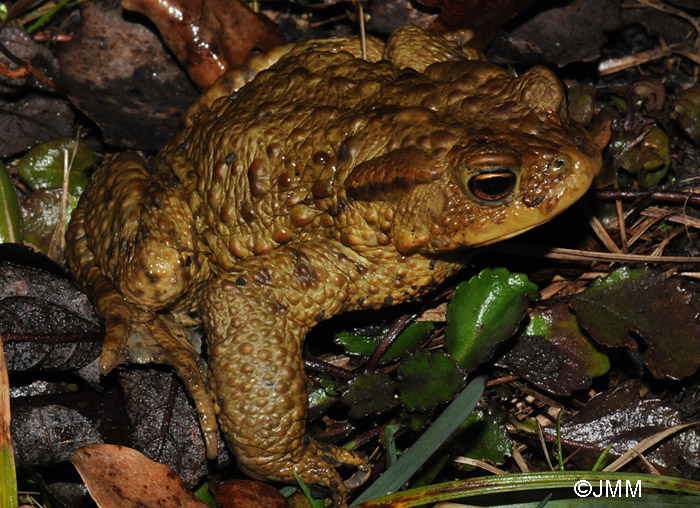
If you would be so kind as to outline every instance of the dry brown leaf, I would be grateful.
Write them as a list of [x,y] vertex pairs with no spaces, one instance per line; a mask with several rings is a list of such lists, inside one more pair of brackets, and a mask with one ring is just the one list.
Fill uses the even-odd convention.
[[0,157],[6,157],[24,151],[40,142],[63,136],[69,136],[73,133],[74,115],[67,100],[49,93],[47,88],[31,77],[30,61],[41,66],[33,71],[44,75],[54,76],[58,75],[58,62],[48,49],[35,41],[19,27],[5,26],[0,34],[0,42],[14,59],[20,61],[19,65],[0,53],[0,139]]
[[607,32],[617,30],[620,26],[620,3],[603,0],[577,0],[572,2],[536,2],[529,11],[521,10],[524,15],[514,23],[506,35],[497,37],[488,52],[489,59],[500,62],[507,61],[525,64],[545,63],[562,66],[574,62],[596,60],[600,55],[601,46],[605,41]]
[[270,485],[262,482],[250,480],[228,480],[222,484],[216,494],[216,501],[221,508],[287,508],[291,505],[283,495],[276,489]]
[[[559,432],[563,446],[570,450],[578,450],[573,461],[576,468],[589,469],[604,450],[609,447],[609,458],[625,456],[621,461],[615,461],[603,470],[608,471],[616,470],[622,463],[643,453],[646,460],[663,474],[689,478],[695,478],[700,461],[697,451],[700,440],[700,434],[696,428],[687,428],[682,411],[672,403],[653,396],[642,397],[637,389],[629,386],[620,386],[614,389],[600,393],[591,398],[581,410],[561,425]],[[552,425],[544,431],[552,439],[558,432]]]
[[[163,47],[163,43],[152,30],[141,23],[131,22],[123,18],[121,6],[109,4],[111,0],[92,0],[80,4],[81,23],[74,30],[72,40],[57,47],[62,83],[68,90],[71,102],[100,127],[103,139],[109,145],[156,151],[175,135],[179,128],[181,113],[194,102],[199,94],[171,54]],[[72,136],[71,130],[61,136]]]
[[8,373],[5,364],[3,344],[2,336],[0,334],[0,449],[10,449],[9,456],[11,461],[14,462],[14,454],[12,451],[12,442],[10,430],[10,408],[9,385]]
[[500,28],[511,19],[534,3],[533,0],[419,0],[419,3],[425,6],[440,9],[440,16],[430,24],[429,31],[436,33],[443,33],[465,28],[474,30],[474,36],[469,42],[470,46],[481,50],[485,49],[495,36]]
[[283,39],[278,26],[268,18],[251,10],[245,5],[237,0],[203,0],[197,3],[185,0],[122,0],[122,5],[125,9],[137,11],[149,17],[157,26],[166,43],[185,67],[193,81],[201,88],[209,87],[224,71],[227,67],[240,65],[245,61],[250,51],[255,48],[265,51],[282,43]]
[[139,452],[127,447],[107,444],[86,446],[80,449],[74,454],[71,460],[84,481],[90,494],[100,508],[136,508],[146,506],[153,508],[161,507],[206,508],[205,504],[198,500],[186,487],[184,483],[170,468],[149,459]]

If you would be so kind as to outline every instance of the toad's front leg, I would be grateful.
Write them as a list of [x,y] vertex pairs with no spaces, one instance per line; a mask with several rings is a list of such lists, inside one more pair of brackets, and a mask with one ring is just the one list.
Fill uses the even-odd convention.
[[328,246],[305,245],[287,248],[241,262],[239,272],[223,274],[207,287],[203,294],[202,313],[206,329],[210,362],[210,377],[215,396],[220,425],[234,451],[240,468],[252,477],[295,483],[295,472],[306,483],[324,485],[332,491],[336,506],[347,506],[347,490],[335,467],[341,465],[357,466],[362,472],[369,473],[366,459],[358,453],[315,442],[306,436],[307,390],[301,351],[305,333],[319,320],[340,311],[352,290],[352,278],[357,276],[357,268],[340,252]]

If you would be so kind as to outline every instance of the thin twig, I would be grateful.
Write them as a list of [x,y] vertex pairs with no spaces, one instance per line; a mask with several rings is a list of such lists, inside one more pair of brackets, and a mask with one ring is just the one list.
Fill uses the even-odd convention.
[[493,248],[496,252],[507,254],[516,254],[522,256],[541,257],[543,258],[582,262],[629,263],[644,263],[648,264],[669,263],[700,263],[700,257],[668,256],[658,256],[620,253],[616,254],[607,252],[589,251],[573,249],[518,245],[517,247],[504,245],[500,245]]
[[542,256],[546,258],[576,261],[587,261],[631,263],[646,263],[650,264],[663,263],[700,263],[700,257],[668,256],[659,256],[632,254],[615,254],[602,252],[575,250],[577,249],[553,248]]
[[507,474],[507,472],[492,465],[482,460],[473,459],[468,457],[460,456],[454,459],[454,462],[460,464],[464,464],[477,467],[485,470],[497,475]]
[[654,445],[672,435],[678,433],[696,425],[700,424],[700,421],[696,421],[688,423],[676,425],[655,434],[644,439],[613,462],[603,469],[603,471],[616,471],[633,459]]
[[28,61],[17,57],[11,52],[0,42],[0,53],[4,54],[11,62],[15,63],[18,67],[17,69],[13,69],[4,64],[0,63],[0,75],[4,75],[13,79],[16,79],[25,75],[30,74],[39,80],[43,84],[64,95],[67,95],[66,90],[59,84],[37,69]]
[[305,359],[304,362],[306,367],[313,370],[320,372],[328,372],[334,375],[347,380],[353,379],[356,376],[352,372],[348,370],[317,359]]
[[357,2],[358,10],[360,29],[361,51],[363,60],[367,60],[367,53],[366,34],[365,29],[364,14],[362,2]]
[[[624,210],[623,209],[621,200],[617,199],[616,198],[615,203],[616,211],[618,219],[618,226],[620,234],[622,246],[622,252],[628,253],[630,244],[627,237],[627,233]],[[619,173],[615,172],[615,188],[619,190]]]
[[694,192],[651,191],[636,189],[615,189],[608,188],[595,191],[595,198],[599,200],[609,201],[616,200],[630,201],[642,198],[649,198],[650,202],[656,203],[685,204],[689,206],[700,206],[700,193]]
[[589,221],[589,225],[593,231],[606,248],[611,252],[616,253],[622,253],[622,250],[617,246],[604,227],[595,215],[591,215],[591,217]]
[[376,348],[370,357],[366,365],[367,370],[374,370],[384,354],[398,336],[406,327],[410,323],[419,315],[417,314],[404,314],[396,320],[390,328],[384,335],[379,342]]

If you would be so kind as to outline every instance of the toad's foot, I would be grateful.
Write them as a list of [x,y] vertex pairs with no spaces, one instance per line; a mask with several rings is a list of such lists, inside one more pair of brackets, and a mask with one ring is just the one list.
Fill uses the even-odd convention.
[[217,453],[217,431],[216,416],[212,394],[204,376],[200,356],[189,341],[185,329],[169,315],[163,315],[144,311],[120,299],[120,301],[114,302],[105,323],[106,331],[100,362],[100,369],[104,375],[120,364],[129,363],[158,363],[172,367],[183,383],[187,391],[195,402],[208,458],[215,458]]
[[[369,477],[371,470],[366,455],[332,445],[310,440],[308,442],[294,462],[284,459],[277,463],[267,463],[263,467],[275,473],[265,474],[263,478],[292,483],[297,483],[295,473],[306,485],[321,485],[331,490],[335,507],[347,507],[347,490],[362,485]],[[344,482],[336,468],[341,466],[357,467],[357,472],[349,479]],[[239,457],[239,465],[251,476],[260,477],[258,464],[255,471],[247,469]]]

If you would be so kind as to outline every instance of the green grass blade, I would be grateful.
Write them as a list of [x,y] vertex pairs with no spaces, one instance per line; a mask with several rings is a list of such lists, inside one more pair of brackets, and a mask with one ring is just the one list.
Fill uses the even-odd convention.
[[3,341],[0,335],[0,508],[16,508],[18,504],[17,484],[10,429],[10,412],[9,381],[4,356]]
[[0,243],[22,243],[21,212],[18,197],[11,179],[1,161],[0,162]]
[[10,449],[4,447],[0,452],[0,506],[10,508],[16,508],[18,505],[18,499],[16,479],[16,474],[13,460]]
[[[546,508],[588,508],[592,506],[596,508],[684,508],[698,507],[698,498],[691,496],[681,496],[670,494],[653,494],[649,493],[641,497],[597,498],[594,500],[587,498],[581,498],[549,500],[546,505]],[[500,504],[498,505],[488,504],[489,508],[537,508],[539,503],[533,502],[520,502],[512,504]]]
[[[635,489],[637,480],[642,489],[654,489],[672,491],[700,496],[700,482],[674,477],[635,473],[576,471],[557,472],[525,473],[473,478],[469,480],[443,483],[388,495],[362,503],[361,508],[369,508],[389,503],[396,508],[407,508],[468,497],[548,489],[570,489],[571,498],[575,498],[574,485],[578,482],[584,480],[592,484],[596,492],[599,492],[599,483],[609,481],[613,485],[619,480],[624,485],[629,480]],[[595,496],[585,498],[589,506],[594,503],[596,507],[606,499]],[[644,497],[635,496],[636,506],[642,506]],[[609,501],[620,501],[619,497],[609,499]],[[695,497],[695,505],[700,505],[699,499]]]
[[313,497],[309,488],[297,473],[294,473],[294,476],[300,488],[305,496],[309,504],[313,508],[324,508],[324,499],[316,499]]
[[66,6],[72,0],[60,0],[57,4],[46,13],[42,16],[29,27],[26,31],[30,34],[34,32],[50,19],[55,14],[60,10]]
[[485,386],[485,377],[479,377],[470,382],[465,388],[450,404],[445,410],[414,444],[378,479],[355,500],[353,506],[378,496],[397,491],[443,443],[474,409],[480,398]]

